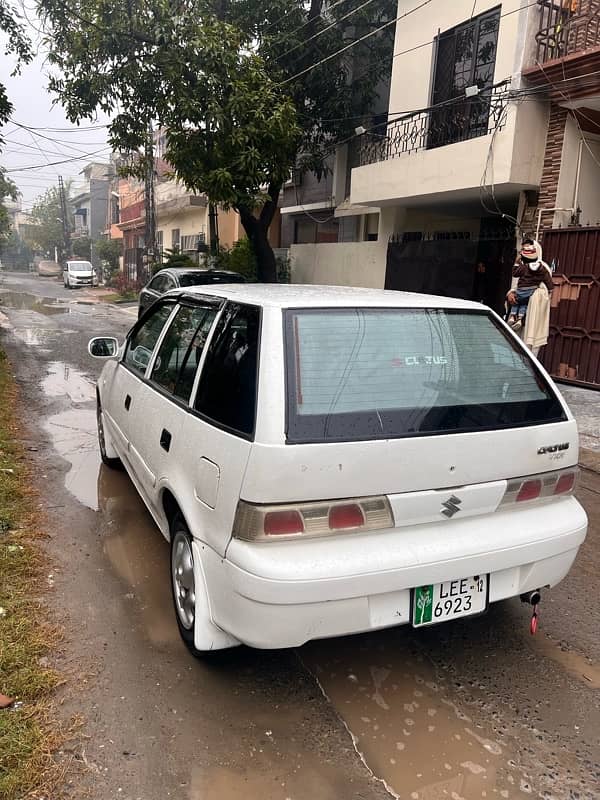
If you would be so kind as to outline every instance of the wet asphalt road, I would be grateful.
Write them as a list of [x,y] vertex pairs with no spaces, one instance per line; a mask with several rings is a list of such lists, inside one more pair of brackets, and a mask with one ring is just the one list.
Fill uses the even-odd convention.
[[496,605],[484,616],[422,631],[400,628],[362,636],[315,642],[294,651],[262,652],[239,648],[210,662],[195,661],[180,643],[169,594],[168,548],[125,475],[101,468],[95,439],[94,382],[101,365],[86,354],[87,338],[104,333],[123,336],[136,317],[126,309],[89,303],[84,292],[64,290],[58,281],[7,273],[0,275],[0,338],[11,359],[21,391],[25,427],[49,535],[48,600],[67,631],[58,666],[71,677],[61,699],[65,715],[83,715],[83,737],[61,755],[79,767],[71,775],[70,794],[93,799],[162,800],[173,797],[189,800],[361,800],[396,797],[418,800],[539,797],[596,800],[600,795],[600,475],[584,469],[579,495],[591,518],[590,534],[569,577],[544,597],[538,637],[528,635],[530,611],[516,600]]

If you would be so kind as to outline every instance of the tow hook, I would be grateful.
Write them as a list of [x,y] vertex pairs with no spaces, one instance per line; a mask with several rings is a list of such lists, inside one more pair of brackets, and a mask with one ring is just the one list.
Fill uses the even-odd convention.
[[536,590],[529,593],[522,594],[520,597],[521,601],[529,604],[533,606],[533,611],[530,623],[530,631],[531,635],[535,635],[537,631],[538,627],[539,615],[538,606],[541,601],[541,594],[539,590]]

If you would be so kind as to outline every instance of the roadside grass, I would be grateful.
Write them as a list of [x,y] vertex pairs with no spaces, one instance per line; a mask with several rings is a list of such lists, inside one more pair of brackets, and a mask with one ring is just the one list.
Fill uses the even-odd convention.
[[45,665],[45,659],[60,638],[60,631],[46,621],[40,588],[46,585],[48,567],[36,541],[40,536],[35,512],[36,498],[30,487],[30,478],[22,447],[16,413],[17,393],[12,376],[11,367],[0,347],[0,692],[17,700],[22,705],[0,710],[0,799],[5,800],[20,800],[26,797],[39,797],[55,786],[61,771],[51,755],[59,747],[62,736],[60,725],[54,720],[50,698],[59,681],[59,675]]

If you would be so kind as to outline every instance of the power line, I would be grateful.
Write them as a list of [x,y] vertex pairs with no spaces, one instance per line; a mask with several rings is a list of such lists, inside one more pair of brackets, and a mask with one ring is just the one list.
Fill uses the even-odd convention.
[[277,57],[276,61],[281,60],[284,56],[287,57],[297,50],[325,33],[334,27],[347,19],[373,2],[375,0],[366,0],[362,4],[349,12],[339,19],[336,19],[324,28],[314,34],[307,39],[300,42],[285,53],[278,57]]
[[[415,12],[428,5],[431,0],[426,0],[420,5],[410,10],[402,15],[358,39],[301,71],[276,85],[282,86],[299,77],[300,77],[350,49],[395,22],[397,22]],[[431,46],[435,43],[436,38],[427,41],[393,54],[392,59],[399,57],[425,47]],[[526,5],[500,15],[500,19],[522,12],[533,6],[538,5],[538,0],[533,0]]]
[[395,23],[426,6],[430,4],[433,0],[425,0],[421,4],[396,18],[390,20],[372,31],[366,34],[330,55],[322,59],[318,62],[304,69],[276,85],[283,86],[292,81],[306,74],[316,68],[329,61],[337,56],[342,54],[358,44],[375,35]]
[[36,131],[58,132],[65,133],[77,133],[81,131],[107,129],[110,124],[102,124],[91,126],[80,126],[67,128],[42,126],[41,127],[29,126],[22,123],[18,123],[13,117],[8,120],[13,124],[25,129]]
[[110,147],[105,147],[101,149],[91,153],[54,162],[50,162],[46,165],[42,164],[34,165],[30,165],[23,167],[8,169],[7,168],[6,173],[11,173],[20,172],[38,169],[45,166],[53,166],[86,159],[111,149]]

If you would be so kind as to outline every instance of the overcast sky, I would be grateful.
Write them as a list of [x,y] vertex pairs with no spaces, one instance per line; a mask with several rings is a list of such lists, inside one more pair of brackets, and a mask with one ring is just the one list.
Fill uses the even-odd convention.
[[[39,45],[40,34],[29,25],[29,31],[38,55],[31,64],[23,68],[21,76],[10,77],[14,64],[11,58],[4,56],[4,37],[0,34],[0,80],[7,88],[8,96],[14,107],[12,120],[1,130],[5,141],[0,157],[0,164],[7,169],[22,193],[23,210],[30,210],[35,199],[49,187],[57,184],[58,175],[68,178],[81,179],[80,172],[89,161],[108,161],[110,151],[106,144],[107,135],[106,128],[97,126],[106,124],[107,118],[102,115],[95,121],[83,121],[80,127],[68,122],[61,104],[53,105],[54,97],[46,90],[48,66],[44,64],[45,54]],[[74,159],[61,165],[48,166],[52,162]],[[30,165],[37,168],[21,171],[13,171]],[[32,131],[18,127],[15,123],[38,130]],[[35,23],[35,18],[30,16],[31,21]]]

